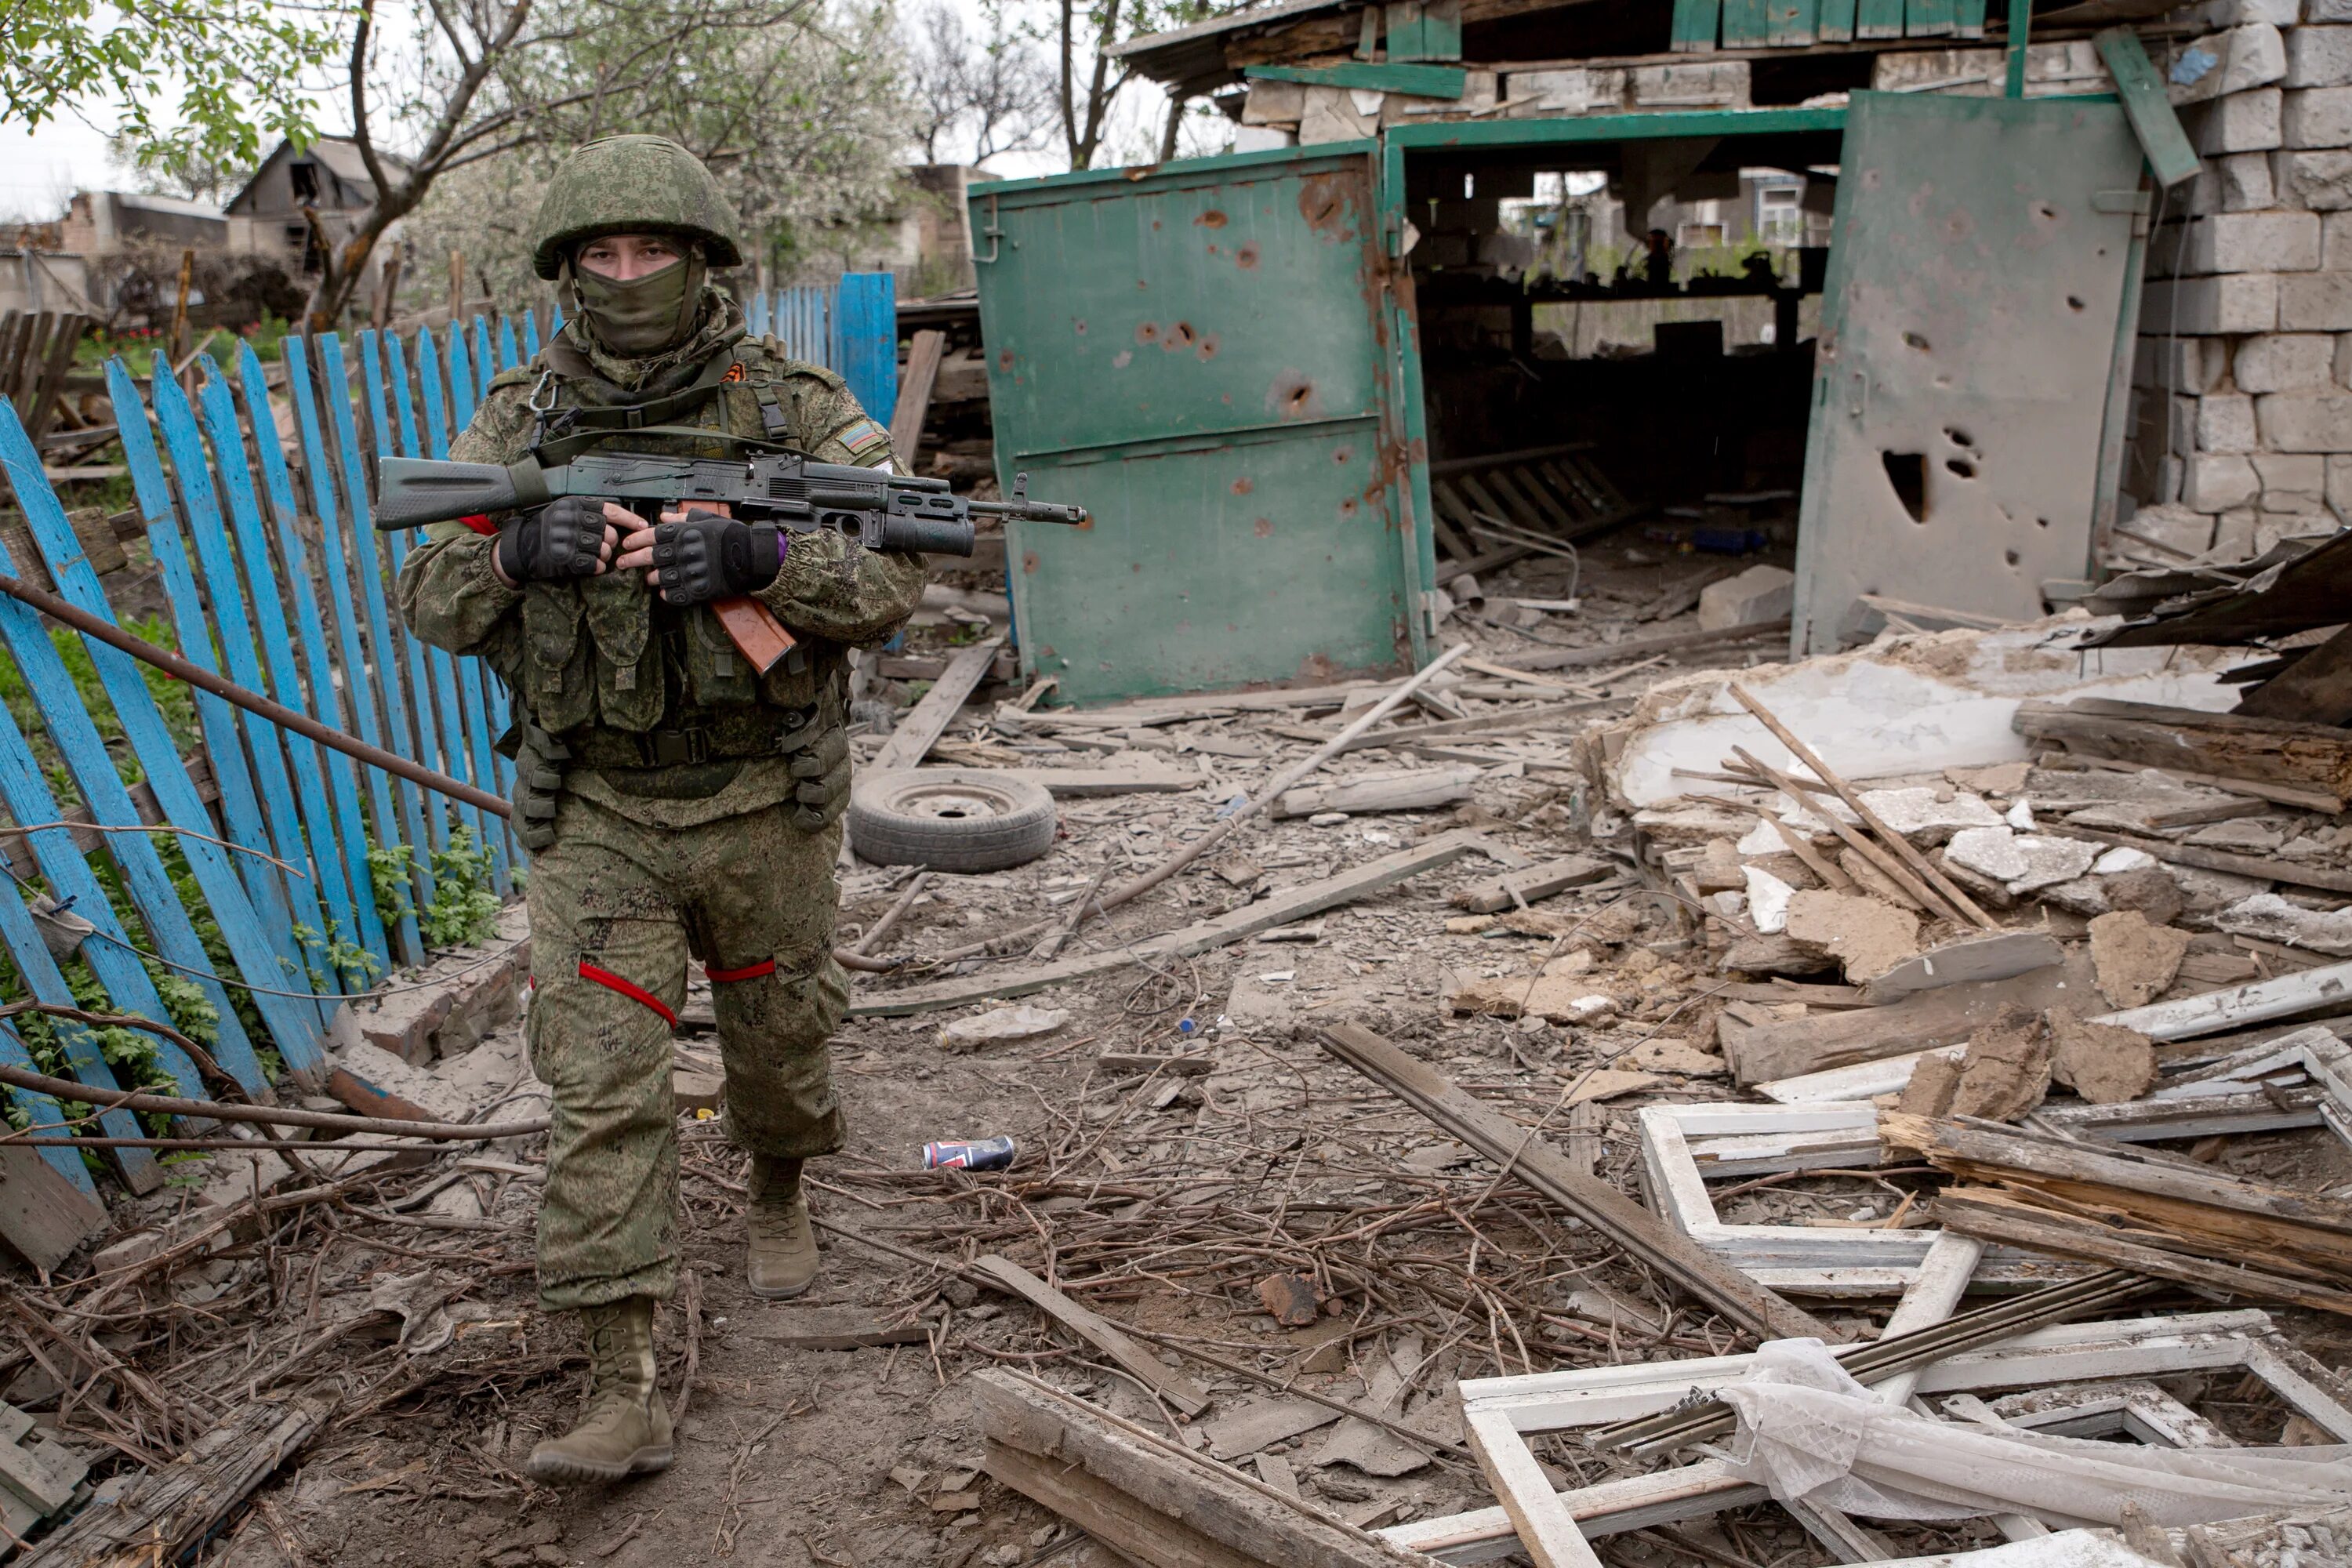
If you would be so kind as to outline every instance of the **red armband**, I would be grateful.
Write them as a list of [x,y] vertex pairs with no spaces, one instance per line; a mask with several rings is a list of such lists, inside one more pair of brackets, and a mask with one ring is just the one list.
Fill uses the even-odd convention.
[[467,514],[457,520],[478,535],[495,536],[498,531],[488,514]]

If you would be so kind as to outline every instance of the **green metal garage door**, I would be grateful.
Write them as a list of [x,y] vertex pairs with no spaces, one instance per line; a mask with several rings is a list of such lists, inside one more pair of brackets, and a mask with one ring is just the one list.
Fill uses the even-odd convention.
[[1027,470],[1032,494],[1087,505],[1096,519],[1087,530],[1015,526],[1007,566],[1025,674],[1059,676],[1069,699],[1087,701],[1392,668],[1411,656],[1407,611],[1415,588],[1391,482],[1402,468],[1394,430],[1370,142],[1261,154],[976,186],[971,199],[999,478]]

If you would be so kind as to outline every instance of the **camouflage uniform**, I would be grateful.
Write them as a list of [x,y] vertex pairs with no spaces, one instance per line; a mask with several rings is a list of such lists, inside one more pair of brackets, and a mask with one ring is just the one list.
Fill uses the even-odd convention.
[[[831,957],[840,800],[817,805],[793,761],[840,750],[848,648],[888,637],[919,603],[925,573],[919,555],[870,552],[834,533],[791,535],[778,578],[756,595],[801,642],[764,676],[738,655],[708,605],[671,607],[648,590],[639,570],[511,588],[492,569],[492,539],[454,522],[436,526],[403,568],[398,586],[403,616],[418,637],[456,653],[482,655],[506,679],[523,712],[567,749],[550,846],[533,854],[528,884],[536,994],[527,1028],[533,1068],[553,1090],[556,1118],[539,1233],[540,1300],[548,1310],[588,1308],[675,1289],[677,1161],[668,1044],[692,952],[710,974],[727,1075],[728,1132],[752,1153],[797,1159],[837,1150],[844,1134],[824,1048],[846,1005],[847,980]],[[722,353],[729,368],[700,407],[658,420],[762,439],[782,419],[783,440],[822,460],[877,466],[890,458],[887,438],[831,371],[787,361],[773,339],[748,339],[732,300],[709,289],[698,330],[681,346],[642,359],[615,358],[575,319],[533,365],[499,375],[450,455],[454,460],[510,463],[527,455],[537,424],[532,395],[560,411],[621,389],[641,395],[683,387]],[[605,449],[731,456],[722,443],[624,434]],[[595,377],[546,374],[552,358]]]

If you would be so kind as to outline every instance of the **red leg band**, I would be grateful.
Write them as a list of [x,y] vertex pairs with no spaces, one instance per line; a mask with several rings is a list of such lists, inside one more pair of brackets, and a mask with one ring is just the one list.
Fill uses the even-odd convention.
[[677,1022],[675,1013],[652,994],[623,977],[583,960],[579,963],[577,971],[579,977],[599,984],[642,1004],[660,1016],[674,1030]]
[[705,973],[712,983],[730,983],[744,981],[773,973],[778,966],[772,957],[740,969],[723,970],[706,966]]

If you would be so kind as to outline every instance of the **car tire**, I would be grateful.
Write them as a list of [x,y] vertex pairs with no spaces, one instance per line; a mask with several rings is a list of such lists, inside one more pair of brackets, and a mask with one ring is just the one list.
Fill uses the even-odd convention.
[[1024,864],[1046,853],[1055,840],[1057,824],[1054,800],[1043,785],[982,768],[919,768],[863,774],[856,778],[847,814],[850,840],[857,858],[879,865],[914,865],[943,872],[985,872]]

